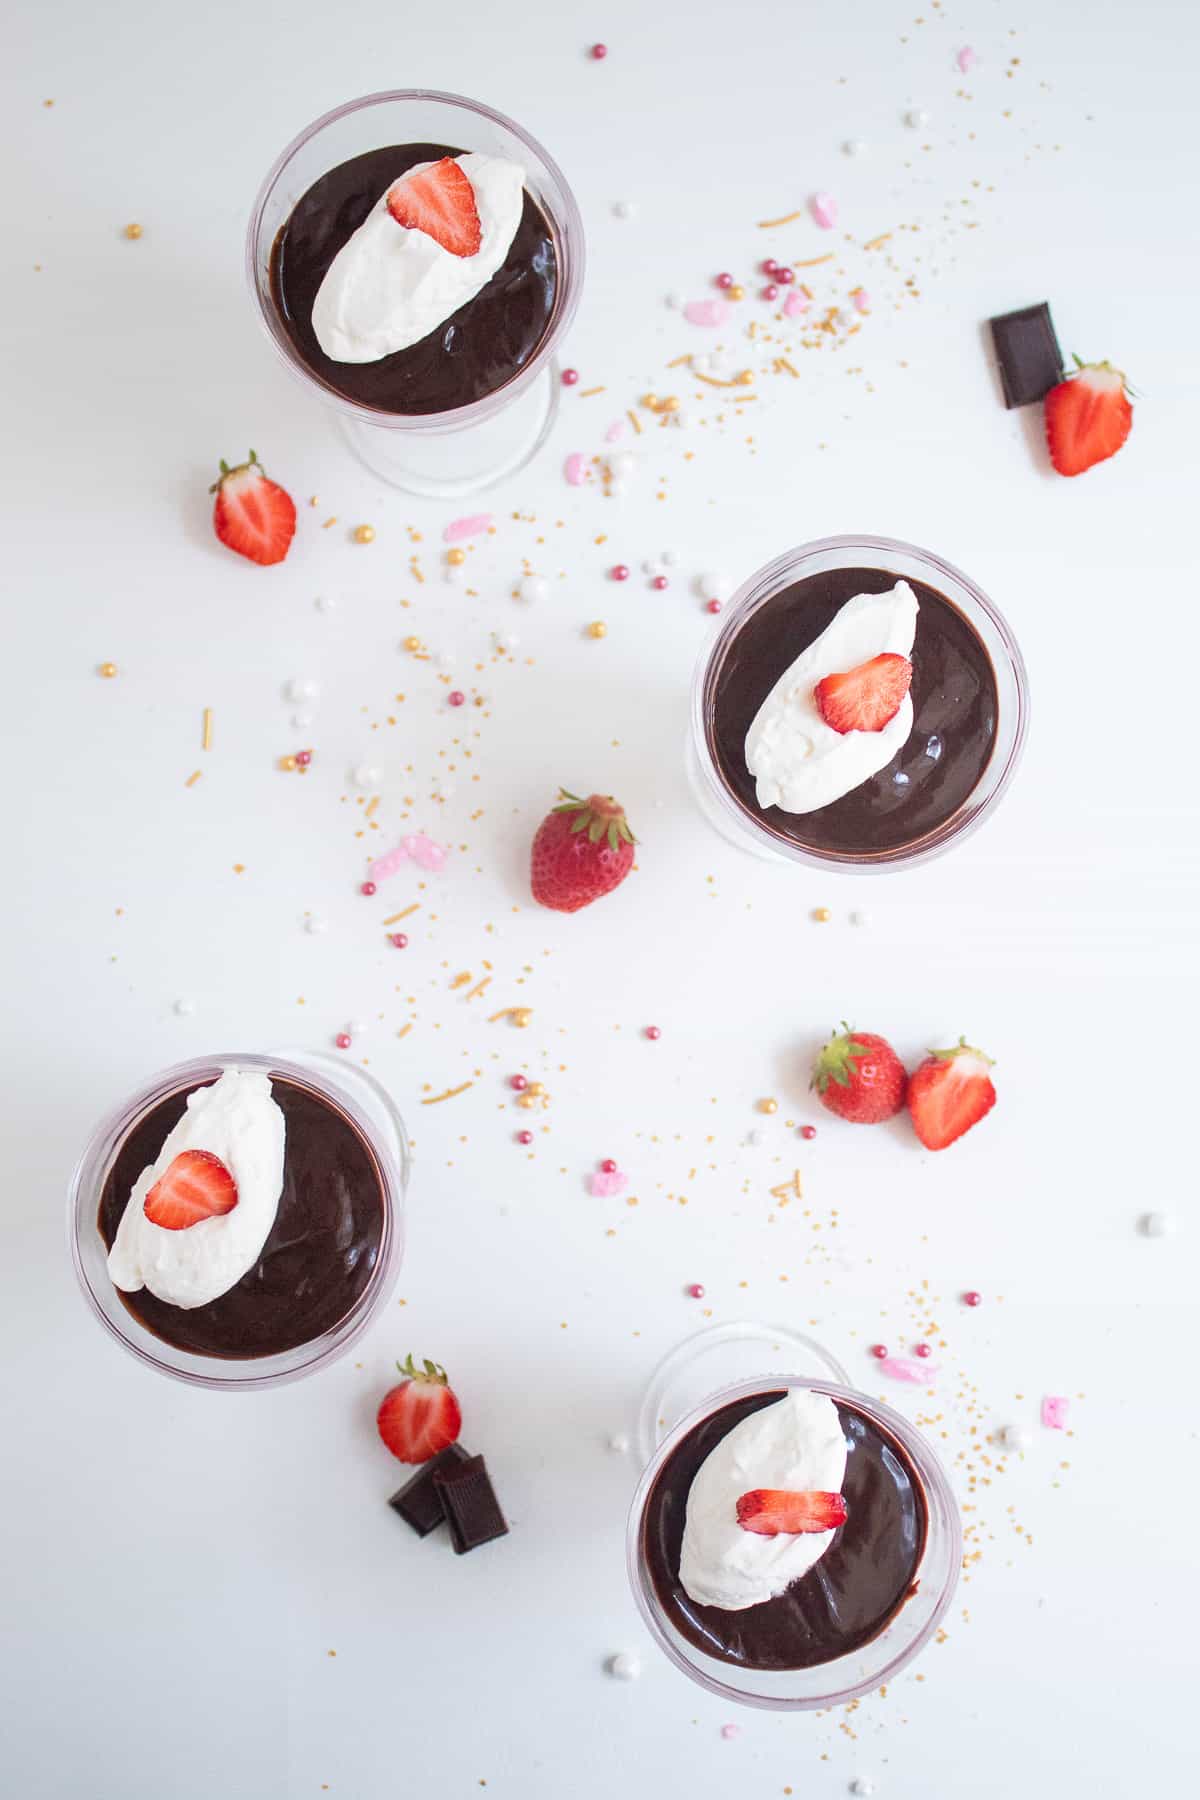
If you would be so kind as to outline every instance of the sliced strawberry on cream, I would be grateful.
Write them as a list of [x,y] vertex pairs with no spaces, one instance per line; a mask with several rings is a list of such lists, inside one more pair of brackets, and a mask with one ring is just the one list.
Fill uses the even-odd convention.
[[764,1536],[795,1535],[832,1530],[845,1523],[847,1516],[846,1501],[840,1493],[757,1489],[741,1495],[736,1504],[737,1522],[742,1529]]
[[223,1216],[237,1205],[237,1188],[233,1176],[219,1157],[206,1150],[187,1150],[177,1155],[146,1195],[142,1210],[148,1220],[166,1230],[186,1230],[209,1218]]
[[473,187],[461,165],[452,158],[447,157],[418,173],[408,173],[387,192],[386,201],[390,216],[403,228],[422,231],[450,253],[461,258],[473,256],[480,250],[482,238],[480,220]]

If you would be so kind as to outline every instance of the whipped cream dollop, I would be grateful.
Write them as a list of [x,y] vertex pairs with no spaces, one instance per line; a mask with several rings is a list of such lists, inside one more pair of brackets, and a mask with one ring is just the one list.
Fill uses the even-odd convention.
[[[329,266],[314,301],[311,323],[322,351],[332,360],[350,363],[372,362],[418,342],[478,293],[503,264],[520,222],[524,201],[525,169],[510,160],[469,152],[456,159],[474,191],[481,231],[480,249],[468,258],[452,254],[421,230],[400,226],[387,209],[387,189]],[[434,165],[427,161],[404,172],[412,176]]]
[[737,1521],[737,1501],[742,1494],[761,1488],[801,1492],[841,1492],[848,1452],[835,1405],[827,1396],[794,1388],[783,1399],[746,1417],[715,1446],[696,1473],[688,1496],[679,1574],[681,1585],[695,1602],[735,1612],[771,1599],[814,1566],[833,1541],[834,1531],[764,1536],[744,1529]]
[[[107,1260],[114,1286],[128,1293],[146,1286],[157,1298],[186,1310],[204,1305],[230,1290],[253,1267],[274,1224],[283,1183],[285,1121],[266,1074],[226,1068],[214,1084],[198,1088],[187,1096],[185,1113],[166,1138],[156,1160],[137,1177]],[[236,1182],[238,1198],[234,1209],[180,1230],[169,1230],[154,1223],[144,1215],[145,1195],[184,1150],[204,1150],[220,1158]]]
[[778,806],[791,814],[806,814],[837,800],[883,769],[909,738],[914,718],[911,697],[906,695],[897,713],[881,731],[838,733],[821,716],[813,690],[828,675],[847,672],[881,654],[894,653],[911,659],[918,612],[917,598],[907,583],[900,580],[890,592],[857,595],[846,601],[826,628],[786,669],[762,703],[746,736],[745,755],[760,807]]

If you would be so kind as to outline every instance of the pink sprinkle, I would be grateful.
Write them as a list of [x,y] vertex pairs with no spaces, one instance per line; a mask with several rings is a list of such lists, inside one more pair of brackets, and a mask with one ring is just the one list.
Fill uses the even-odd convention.
[[614,1158],[606,1158],[601,1162],[600,1166],[603,1172],[610,1174],[617,1172],[618,1166]]
[[1043,1427],[1056,1430],[1062,1430],[1066,1428],[1070,1400],[1065,1396],[1046,1396],[1042,1399],[1040,1416]]
[[465,694],[460,690],[453,690],[447,695],[448,704],[452,707],[457,708],[462,706],[465,701]]
[[966,74],[978,61],[978,55],[971,46],[965,46],[957,52],[956,63],[960,73]]
[[374,895],[377,890],[376,885],[373,881],[365,880],[360,885],[360,893],[365,896],[370,897]]
[[870,1354],[879,1360],[887,1359],[889,1353],[887,1347],[881,1343],[876,1343],[870,1347]]
[[602,60],[606,58],[608,53],[607,45],[601,43],[596,43],[591,48],[590,55],[593,60]]
[[408,853],[403,843],[376,860],[371,864],[371,876],[375,882],[388,878],[399,870],[407,859]]
[[731,315],[731,307],[728,302],[718,299],[707,299],[689,302],[683,308],[684,316],[688,322],[699,327],[716,328],[726,323]]
[[664,575],[660,574],[653,577],[651,585],[654,590],[659,591],[667,590],[669,584],[668,578]]
[[793,289],[786,297],[783,304],[783,313],[786,318],[792,318],[803,314],[808,309],[809,301],[806,295],[797,289]]
[[528,1087],[528,1081],[526,1076],[520,1073],[512,1075],[509,1079],[509,1085],[514,1091],[522,1092]]
[[447,850],[423,833],[407,836],[402,842],[410,858],[428,872],[441,872],[445,865]]
[[855,309],[860,313],[867,313],[870,308],[870,297],[868,292],[860,287],[853,291],[852,298]]
[[569,485],[578,486],[583,485],[586,475],[586,458],[582,453],[576,452],[568,455],[565,461],[564,468],[565,478]]
[[605,442],[610,443],[618,441],[624,434],[626,428],[624,419],[619,419],[610,424],[604,435]]
[[739,1728],[736,1724],[728,1723],[721,1727],[720,1735],[722,1739],[727,1741],[735,1738],[739,1733]]
[[487,532],[493,523],[493,515],[485,513],[466,516],[450,522],[443,530],[443,541],[452,544],[481,535]]
[[614,1197],[622,1193],[628,1184],[628,1175],[618,1170],[610,1171],[596,1170],[588,1176],[588,1188],[592,1196],[600,1198]]
[[927,1364],[923,1366],[915,1360],[906,1357],[888,1356],[881,1360],[879,1364],[880,1371],[891,1378],[901,1381],[924,1386],[932,1379],[936,1371]]
[[810,210],[817,225],[823,229],[831,229],[837,221],[837,205],[828,193],[816,193],[810,200]]

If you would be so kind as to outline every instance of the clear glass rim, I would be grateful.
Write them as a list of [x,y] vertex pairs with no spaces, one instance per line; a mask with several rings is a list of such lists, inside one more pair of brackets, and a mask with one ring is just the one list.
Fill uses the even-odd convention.
[[[843,1704],[878,1689],[910,1662],[930,1643],[954,1596],[962,1566],[962,1529],[958,1506],[940,1461],[930,1444],[909,1420],[886,1404],[847,1385],[794,1376],[767,1375],[728,1386],[693,1409],[664,1438],[642,1474],[630,1508],[626,1537],[626,1560],[628,1576],[638,1610],[653,1639],[679,1669],[709,1691],[733,1703],[773,1711],[805,1711]],[[929,1618],[914,1639],[870,1675],[820,1694],[791,1697],[747,1693],[696,1664],[665,1629],[660,1608],[641,1556],[642,1520],[646,1501],[663,1465],[689,1431],[724,1406],[738,1400],[793,1388],[812,1390],[868,1415],[894,1435],[911,1457],[926,1488],[929,1515],[928,1536],[919,1574],[925,1575],[935,1529],[950,1539],[944,1548],[948,1571]],[[836,1661],[813,1668],[837,1668]],[[746,1670],[748,1680],[757,1672]]]
[[[357,1339],[396,1285],[403,1251],[403,1205],[411,1158],[403,1118],[381,1083],[368,1076],[373,1097],[397,1136],[395,1148],[386,1144],[349,1089],[360,1072],[348,1067],[344,1086],[336,1071],[280,1056],[241,1052],[206,1056],[167,1067],[118,1104],[97,1124],[75,1167],[67,1190],[68,1247],[78,1283],[90,1310],[112,1338],[144,1365],[192,1385],[223,1391],[254,1391],[311,1375],[344,1353]],[[203,1356],[172,1346],[135,1322],[110,1284],[97,1291],[84,1256],[84,1232],[102,1246],[96,1218],[102,1186],[115,1155],[135,1121],[163,1098],[209,1081],[230,1065],[276,1075],[323,1095],[349,1117],[372,1151],[382,1181],[384,1217],[379,1257],[372,1278],[349,1312],[328,1333],[276,1355],[237,1361]]]
[[[939,554],[905,541],[874,535],[843,535],[814,540],[781,554],[751,575],[732,598],[719,631],[701,651],[694,670],[690,704],[690,745],[695,773],[702,786],[702,797],[746,844],[778,860],[826,870],[866,873],[913,867],[939,856],[981,826],[1007,791],[1020,760],[1028,732],[1030,703],[1028,676],[1020,649],[1005,617],[971,577]],[[1011,718],[975,790],[947,821],[912,844],[888,851],[855,855],[802,846],[770,831],[733,798],[718,774],[709,751],[705,723],[709,677],[732,636],[751,610],[801,577],[815,563],[833,554],[844,557],[843,567],[868,558],[866,566],[886,567],[885,558],[911,559],[925,566],[934,586],[939,579],[957,590],[949,596],[976,629],[981,621],[970,614],[976,608],[1004,654],[1008,669],[996,668],[991,645],[984,643],[996,675],[1003,717],[1005,672],[1011,678]]]
[[[526,388],[544,367],[575,314],[580,297],[586,258],[583,223],[574,195],[559,165],[539,141],[500,111],[463,96],[439,90],[377,90],[327,111],[298,133],[276,158],[260,186],[248,221],[244,258],[246,278],[259,322],[284,365],[325,403],[367,425],[382,429],[437,431],[465,429],[487,417]],[[412,102],[444,104],[486,119],[522,143],[542,165],[555,189],[555,209],[545,209],[554,233],[561,277],[552,317],[536,350],[524,367],[501,387],[465,406],[438,413],[396,414],[361,405],[321,381],[301,358],[264,295],[257,271],[264,216],[275,187],[298,152],[327,128],[356,113],[375,106]]]

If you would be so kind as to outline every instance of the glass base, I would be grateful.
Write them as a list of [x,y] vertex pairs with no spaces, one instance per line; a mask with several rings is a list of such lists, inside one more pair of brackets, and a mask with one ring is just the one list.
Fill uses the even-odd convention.
[[643,1462],[649,1462],[661,1442],[680,1421],[712,1395],[736,1383],[786,1375],[834,1382],[847,1389],[854,1385],[838,1360],[815,1340],[791,1328],[741,1320],[707,1328],[684,1340],[665,1356],[650,1377],[638,1414],[637,1441]]
[[491,416],[465,427],[442,430],[372,425],[343,415],[339,420],[341,432],[356,457],[372,473],[394,487],[423,498],[454,500],[483,491],[525,467],[545,443],[557,414],[561,386],[559,366],[553,358],[545,369],[518,397]]

